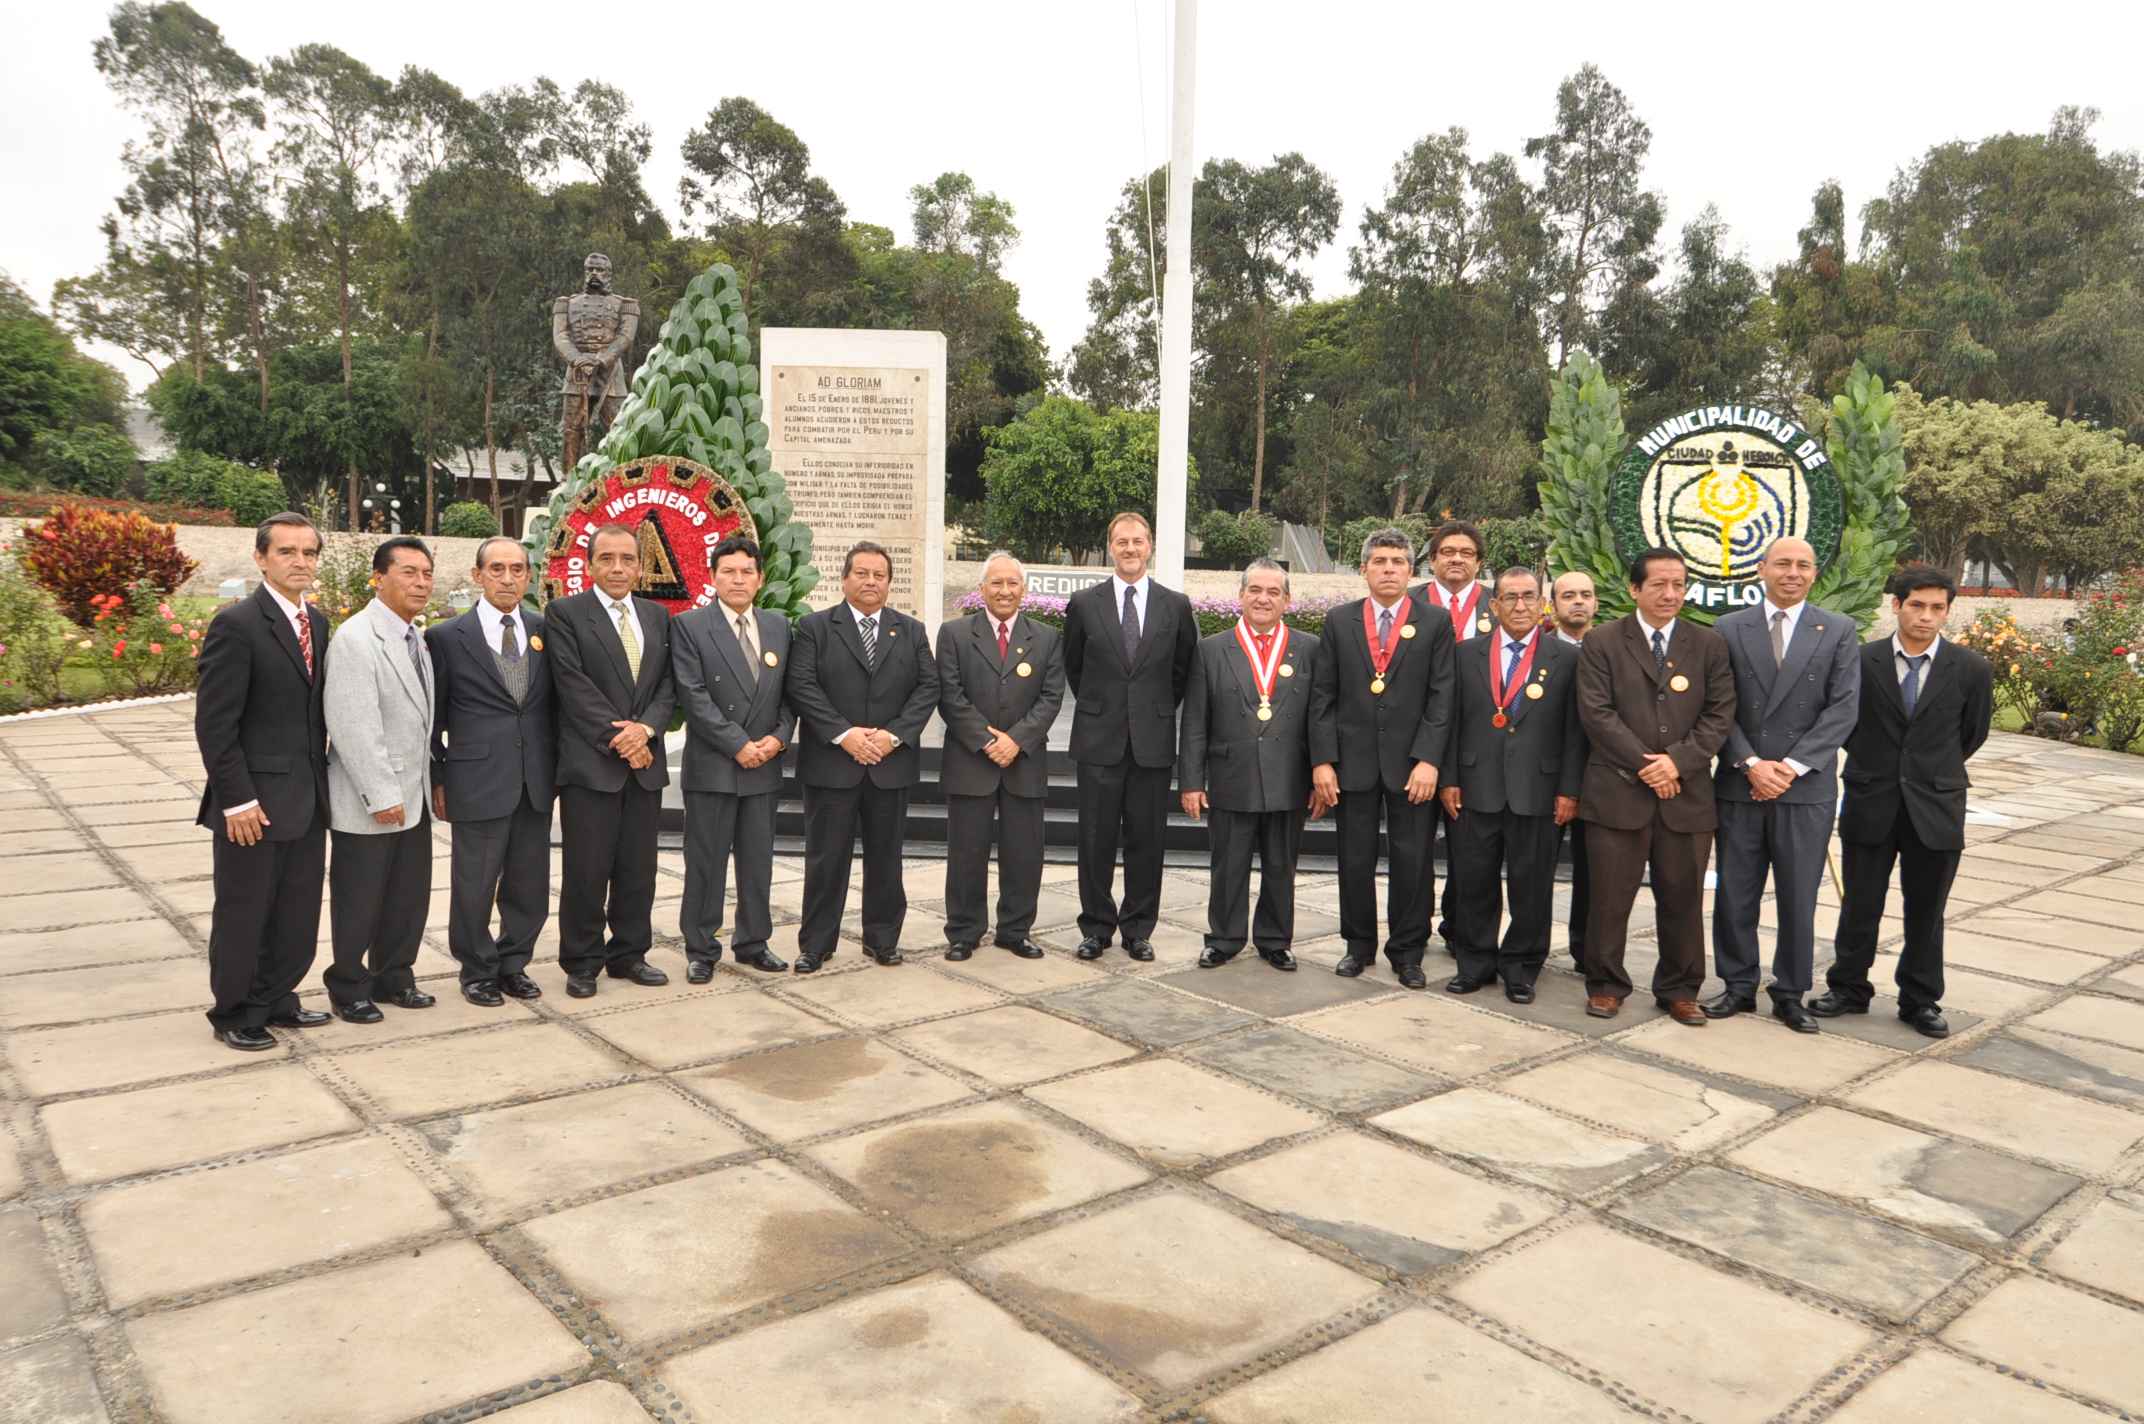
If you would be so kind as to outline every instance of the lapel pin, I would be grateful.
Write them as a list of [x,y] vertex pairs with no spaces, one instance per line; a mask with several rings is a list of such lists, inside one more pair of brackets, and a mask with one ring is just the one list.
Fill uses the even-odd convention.
[[1526,696],[1531,700],[1540,700],[1544,694],[1540,683],[1536,682],[1528,685],[1525,690]]
[[542,651],[544,646],[541,635],[532,635],[529,640],[529,646],[532,651]]
[[763,654],[763,660],[765,665],[771,668],[778,665],[778,659],[777,654],[770,650]]
[[1416,630],[1415,625],[1411,623],[1403,624],[1400,630],[1400,636],[1404,639],[1411,639],[1416,636]]
[[1283,677],[1291,677],[1295,674],[1292,664],[1283,663],[1279,670],[1279,675]]
[[1022,678],[1029,677],[1032,673],[1032,668],[1030,663],[1023,661],[1018,664],[1015,669],[1016,675]]
[[1687,690],[1690,684],[1686,676],[1678,674],[1669,680],[1669,685],[1672,691],[1681,692]]

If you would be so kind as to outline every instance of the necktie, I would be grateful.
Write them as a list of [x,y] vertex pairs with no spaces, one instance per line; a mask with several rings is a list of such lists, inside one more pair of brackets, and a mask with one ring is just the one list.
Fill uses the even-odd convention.
[[637,682],[641,664],[641,652],[629,603],[622,601],[614,605],[614,612],[618,620],[618,632],[632,677]]
[[1901,685],[1901,693],[1907,717],[1911,719],[1915,711],[1925,664],[1929,661],[1929,654],[1907,657],[1908,673]]
[[515,624],[512,614],[502,614],[501,621],[500,655],[510,660],[518,660],[521,655]]
[[413,627],[405,629],[405,646],[419,680],[421,691],[429,698],[428,678],[424,659],[415,629]]
[[997,642],[1001,664],[1007,660],[1009,649],[1009,625],[1000,621],[997,625]]
[[309,608],[301,603],[295,627],[308,679],[313,679],[315,673]]
[[876,635],[876,620],[874,615],[859,620],[859,631],[864,651],[867,668],[875,669]]
[[1508,658],[1504,678],[1505,685],[1509,687],[1517,670],[1517,666],[1523,651],[1522,645],[1517,642],[1512,642],[1507,645]]
[[1125,651],[1128,664],[1135,662],[1139,648],[1141,633],[1136,597],[1136,588],[1128,587],[1124,595],[1122,625]]
[[1786,625],[1787,613],[1783,610],[1774,612],[1771,628],[1771,644],[1775,659],[1775,664],[1783,665],[1786,652]]
[[735,618],[736,631],[740,645],[746,657],[749,670],[755,683],[760,679],[760,667],[758,653],[750,625],[751,620],[739,613]]
[[1652,650],[1656,665],[1656,669],[1664,668],[1666,660],[1666,637],[1664,632],[1655,630],[1652,634]]
[[1390,609],[1380,609],[1378,621],[1378,639],[1381,647],[1390,642],[1394,612]]

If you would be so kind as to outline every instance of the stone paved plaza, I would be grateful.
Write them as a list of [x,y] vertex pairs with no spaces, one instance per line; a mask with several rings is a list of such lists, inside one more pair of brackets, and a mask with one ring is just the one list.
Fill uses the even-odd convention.
[[[512,1424],[633,1421],[1348,1421],[1693,1419],[2046,1424],[2144,1413],[2144,761],[1998,734],[1974,763],[1980,819],[1955,896],[1947,1043],[1904,1032],[1887,1001],[1810,1039],[1752,1017],[1691,1031],[1649,1007],[1594,1022],[1560,952],[1531,1008],[1318,973],[1338,956],[1331,877],[1301,885],[1302,973],[1195,968],[1204,877],[1172,870],[1154,965],[1073,960],[1071,867],[1050,867],[1036,963],[988,950],[960,966],[937,960],[942,866],[912,862],[908,965],[869,966],[851,944],[812,979],[724,968],[710,987],[688,987],[674,931],[682,865],[665,852],[656,991],[607,980],[594,1001],[571,1001],[544,950],[541,1002],[482,1011],[457,996],[444,946],[446,838],[423,960],[440,1005],[370,1026],[282,1032],[276,1052],[243,1057],[214,1042],[205,1021],[208,835],[190,825],[201,775],[185,703],[0,723],[0,1419],[50,1424],[103,1420],[400,1424],[507,1412]],[[778,866],[777,917],[795,922],[800,867]]]

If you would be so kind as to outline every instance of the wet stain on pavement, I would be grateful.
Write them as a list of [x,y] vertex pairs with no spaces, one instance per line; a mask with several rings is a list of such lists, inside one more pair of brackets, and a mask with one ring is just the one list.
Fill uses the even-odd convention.
[[935,1236],[969,1235],[1013,1219],[1023,1206],[1046,1195],[1048,1188],[1045,1141],[1035,1130],[1018,1122],[977,1122],[922,1124],[895,1131],[871,1144],[858,1178],[859,1185],[914,1225]]
[[877,1075],[885,1066],[883,1059],[874,1056],[872,1041],[861,1037],[847,1037],[746,1058],[710,1071],[706,1076],[727,1080],[764,1095],[792,1102],[816,1101],[835,1096],[846,1084]]

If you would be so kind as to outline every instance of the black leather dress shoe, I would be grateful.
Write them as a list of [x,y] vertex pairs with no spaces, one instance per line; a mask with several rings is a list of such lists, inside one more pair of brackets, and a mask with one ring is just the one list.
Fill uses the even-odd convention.
[[436,997],[425,991],[413,987],[395,993],[383,996],[381,1001],[401,1008],[414,1010],[426,1008],[436,1005]]
[[497,982],[504,995],[518,999],[536,999],[542,997],[542,989],[526,972],[501,973]]
[[1045,957],[1046,952],[1043,947],[1028,938],[1023,938],[1017,942],[1008,944],[1000,942],[998,947],[1007,949],[1017,957],[1025,959],[1039,959]]
[[625,979],[645,987],[657,987],[666,985],[669,981],[665,972],[643,961],[628,964],[623,970],[612,968],[608,970],[609,977]]
[[271,1015],[268,1021],[270,1026],[292,1028],[311,1028],[329,1023],[332,1019],[331,1013],[302,1007],[284,1014]]
[[[1731,1018],[1739,1013],[1755,1013],[1756,1006],[1753,999],[1739,997],[1730,992],[1724,992],[1715,998],[1703,1004],[1703,1011],[1708,1018],[1717,1019]],[[1661,1006],[1666,1008],[1666,1002],[1662,1001]]]
[[337,1016],[352,1024],[373,1024],[382,1022],[385,1016],[374,1003],[368,1000],[360,1000],[336,1005],[334,1011]]
[[943,957],[948,961],[957,962],[966,961],[973,957],[977,944],[970,942],[956,942],[950,943]]
[[1283,949],[1270,952],[1261,951],[1261,957],[1275,969],[1292,972],[1298,969],[1298,962],[1291,950]]
[[1202,949],[1196,965],[1201,968],[1215,968],[1223,966],[1230,962],[1235,956],[1236,951],[1226,951],[1210,946]]
[[1938,1039],[1947,1038],[1950,1032],[1949,1026],[1938,1008],[1929,1007],[1923,1009],[1899,1012],[1899,1019],[1925,1036]]
[[277,1039],[263,1027],[241,1027],[217,1032],[215,1036],[232,1049],[250,1052],[271,1049],[277,1045]]
[[1425,973],[1419,965],[1409,965],[1398,968],[1396,972],[1398,980],[1403,987],[1413,990],[1422,990],[1427,988],[1427,981]]
[[800,952],[794,964],[794,972],[798,974],[808,974],[816,972],[821,966],[823,962],[822,956],[807,952]]
[[1811,1013],[1821,1018],[1837,1017],[1847,1014],[1867,1014],[1869,1005],[1850,1000],[1833,990],[1806,1002],[1806,1006]]
[[1097,938],[1090,937],[1082,940],[1075,952],[1078,959],[1085,960],[1094,960],[1100,958],[1108,946],[1106,942]]
[[714,960],[690,959],[687,965],[687,981],[693,984],[704,984],[710,982],[714,973]]
[[579,998],[592,998],[598,993],[598,977],[595,973],[569,974],[567,981],[567,991],[570,997]]
[[785,972],[790,968],[789,963],[767,949],[763,948],[756,951],[739,951],[734,954],[737,963],[766,972]]
[[1153,947],[1149,941],[1142,939],[1128,941],[1125,946],[1128,957],[1135,961],[1150,962],[1154,960],[1155,954]]
[[1504,992],[1507,1001],[1516,1004],[1532,1004],[1537,996],[1532,985],[1505,983]]
[[1336,963],[1334,971],[1338,976],[1352,978],[1361,975],[1366,967],[1364,962],[1351,956],[1344,956]]
[[473,1005],[484,1007],[496,1007],[504,1005],[504,998],[497,983],[493,981],[475,981],[462,985],[462,992],[465,999]]
[[1447,982],[1445,988],[1447,992],[1457,995],[1465,995],[1474,993],[1485,987],[1485,981],[1463,974],[1455,976]]
[[1797,1033],[1814,1034],[1821,1031],[1814,1015],[1800,1001],[1782,1001],[1774,1004],[1772,1015]]
[[883,966],[899,965],[905,961],[898,946],[889,946],[884,948],[868,949],[868,953],[875,962]]

